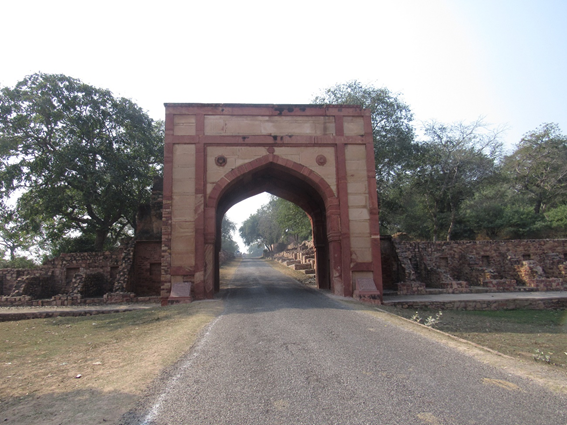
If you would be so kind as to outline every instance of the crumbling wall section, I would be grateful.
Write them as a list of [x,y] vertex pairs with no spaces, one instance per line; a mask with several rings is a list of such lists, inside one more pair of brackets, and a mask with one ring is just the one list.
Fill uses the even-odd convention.
[[449,292],[466,292],[471,287],[482,287],[491,290],[564,290],[567,283],[567,239],[551,240],[470,241],[428,242],[404,241],[393,239],[400,273],[399,282],[423,282],[427,288],[439,288]]
[[[135,274],[133,264],[138,242],[132,238],[117,250],[97,253],[67,253],[46,262],[42,266],[32,269],[0,269],[1,297],[0,306],[31,305],[64,305],[98,303],[135,302],[158,302],[161,272],[161,241],[147,241],[140,244],[151,244],[154,252],[141,273]],[[143,283],[152,278],[156,281],[148,289]],[[141,289],[138,294],[129,289]],[[136,278],[140,279],[141,285],[136,284]],[[153,274],[150,266],[154,261]]]

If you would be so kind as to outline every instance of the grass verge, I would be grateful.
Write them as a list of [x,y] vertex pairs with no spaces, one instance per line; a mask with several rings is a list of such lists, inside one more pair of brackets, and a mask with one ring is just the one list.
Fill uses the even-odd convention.
[[[147,387],[163,369],[173,364],[193,345],[202,329],[223,311],[222,300],[211,300],[167,307],[157,307],[123,313],[81,317],[64,317],[0,323],[0,418],[0,422],[23,424],[83,424],[118,423],[120,417],[134,406]],[[221,281],[229,281],[239,262],[233,262],[221,269]]]
[[[440,322],[434,325],[434,328],[473,342],[510,356],[537,361],[558,368],[567,369],[567,310],[512,310],[490,311],[467,311],[445,310],[442,315]],[[435,317],[437,312],[429,310],[417,310],[404,309],[388,306],[380,306],[380,308],[394,314],[410,319],[416,314],[424,321],[430,316]]]

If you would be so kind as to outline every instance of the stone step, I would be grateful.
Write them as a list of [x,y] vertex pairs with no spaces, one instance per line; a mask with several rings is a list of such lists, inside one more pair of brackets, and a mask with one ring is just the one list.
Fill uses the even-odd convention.
[[307,275],[314,275],[316,274],[314,269],[305,269],[304,271],[303,269],[303,273]]

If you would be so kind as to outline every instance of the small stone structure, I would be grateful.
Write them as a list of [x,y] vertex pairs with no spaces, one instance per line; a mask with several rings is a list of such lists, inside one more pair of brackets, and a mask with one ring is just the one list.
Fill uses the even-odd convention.
[[[74,253],[64,254],[34,269],[0,269],[1,296],[0,306],[60,306],[84,304],[116,303],[127,302],[158,302],[159,283],[153,288],[154,293],[133,292],[137,289],[132,277],[132,264],[135,257],[137,244],[136,240],[131,240],[121,247],[113,251],[98,253]],[[158,241],[156,248],[158,259],[160,246]]]
[[162,179],[157,177],[154,182],[150,204],[140,206],[137,219],[136,238],[124,241],[120,247],[112,251],[63,254],[34,269],[0,269],[0,306],[64,306],[68,305],[134,302],[158,302],[161,283],[161,237]]
[[567,240],[460,241],[440,242],[411,242],[389,237],[381,237],[383,268],[388,273],[384,275],[384,286],[386,290],[395,291],[399,294],[454,293],[520,291],[557,291],[566,290],[567,276]]

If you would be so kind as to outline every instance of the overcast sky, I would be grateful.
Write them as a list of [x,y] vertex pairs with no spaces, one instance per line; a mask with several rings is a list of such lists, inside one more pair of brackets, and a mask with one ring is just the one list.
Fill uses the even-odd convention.
[[[509,149],[524,135],[546,121],[558,123],[564,134],[567,130],[567,0],[350,0],[223,1],[140,1],[102,0],[91,2],[46,0],[16,1],[0,0],[0,38],[2,42],[0,86],[12,86],[26,75],[36,72],[61,73],[132,99],[156,119],[164,118],[164,102],[243,103],[307,103],[324,88],[355,79],[398,93],[414,112],[417,127],[424,121],[434,119],[442,122],[471,121],[483,116],[488,123],[509,128],[503,140]],[[243,213],[228,212],[232,220],[239,222],[257,208],[258,202],[242,207]]]

